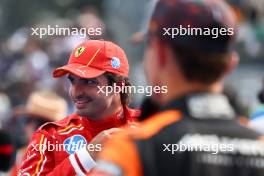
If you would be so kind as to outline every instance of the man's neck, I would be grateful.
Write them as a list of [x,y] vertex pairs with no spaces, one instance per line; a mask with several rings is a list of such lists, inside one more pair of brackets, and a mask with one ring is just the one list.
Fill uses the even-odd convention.
[[165,94],[161,95],[160,99],[159,101],[161,105],[165,105],[174,100],[175,99],[193,92],[200,92],[204,91],[209,92],[213,92],[218,93],[222,91],[222,85],[220,81],[209,85],[198,83],[193,83],[177,84],[173,83],[175,84],[168,85],[168,92]]
[[121,103],[121,100],[119,103],[115,102],[117,103],[113,103],[106,109],[96,113],[95,115],[90,117],[91,119],[96,120],[101,120],[106,119],[110,117],[112,117],[122,111],[123,111],[123,107]]

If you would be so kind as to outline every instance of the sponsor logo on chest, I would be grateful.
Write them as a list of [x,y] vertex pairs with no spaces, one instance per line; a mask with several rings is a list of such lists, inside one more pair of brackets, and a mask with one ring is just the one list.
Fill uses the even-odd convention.
[[68,139],[65,139],[63,143],[64,145],[64,149],[67,153],[72,154],[74,153],[82,148],[87,146],[87,142],[85,138],[84,137],[84,136],[78,134],[67,138]]

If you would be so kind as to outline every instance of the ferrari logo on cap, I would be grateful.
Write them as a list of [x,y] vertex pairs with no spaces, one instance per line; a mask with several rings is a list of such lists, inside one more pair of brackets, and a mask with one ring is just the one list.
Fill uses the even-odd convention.
[[81,46],[82,47],[78,47],[75,52],[75,57],[79,57],[83,52],[85,49],[85,47]]

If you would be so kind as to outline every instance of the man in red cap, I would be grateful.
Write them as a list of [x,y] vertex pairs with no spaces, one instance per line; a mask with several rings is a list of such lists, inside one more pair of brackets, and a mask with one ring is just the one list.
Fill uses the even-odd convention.
[[101,149],[101,142],[112,133],[118,130],[117,128],[123,125],[134,122],[139,115],[139,111],[128,108],[129,99],[129,95],[123,92],[112,92],[107,95],[103,92],[99,90],[103,87],[116,85],[122,87],[130,84],[128,79],[129,65],[124,51],[118,46],[111,42],[98,40],[90,40],[81,44],[75,48],[70,57],[68,64],[62,67],[56,69],[53,73],[53,77],[60,77],[66,74],[71,84],[69,92],[76,108],[76,113],[73,114],[60,121],[48,123],[40,127],[33,136],[28,148],[20,170],[20,175],[84,175],[90,171],[96,164],[93,159]]

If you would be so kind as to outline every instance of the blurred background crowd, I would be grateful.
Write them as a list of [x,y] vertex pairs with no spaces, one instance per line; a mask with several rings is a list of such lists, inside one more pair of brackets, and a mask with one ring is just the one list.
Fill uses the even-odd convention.
[[[74,110],[68,95],[68,83],[66,79],[53,79],[51,74],[53,69],[66,63],[70,53],[75,46],[86,39],[79,36],[47,36],[41,38],[31,35],[31,27],[51,26],[85,28],[102,28],[102,36],[93,36],[89,38],[101,38],[113,41],[120,45],[126,52],[130,65],[130,79],[134,85],[146,85],[142,63],[144,47],[143,36],[147,29],[148,20],[156,0],[50,0],[43,1],[37,0],[0,0],[0,7],[0,125],[0,129],[11,131],[15,138],[17,149],[27,145],[27,137],[41,124],[47,121],[55,120],[66,114],[70,113]],[[236,48],[240,55],[241,62],[238,68],[226,81],[225,91],[240,116],[254,118],[264,112],[261,102],[261,91],[264,87],[264,0],[228,0],[237,16],[238,20],[238,36]],[[131,106],[138,107],[143,95],[133,95],[133,102]],[[50,104],[52,98],[56,104]],[[245,124],[248,119],[242,118]],[[53,114],[59,113],[58,117]],[[38,119],[37,122],[31,119]]]

